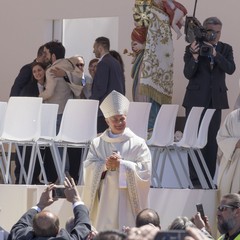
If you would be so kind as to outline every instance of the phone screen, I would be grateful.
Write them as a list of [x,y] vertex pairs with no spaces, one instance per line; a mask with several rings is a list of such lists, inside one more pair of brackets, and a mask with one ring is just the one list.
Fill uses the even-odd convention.
[[205,215],[204,211],[203,206],[202,204],[197,204],[196,206],[197,210],[200,214],[202,219],[204,220],[205,219]]
[[52,197],[55,198],[66,198],[64,191],[66,189],[63,187],[58,187],[52,190]]

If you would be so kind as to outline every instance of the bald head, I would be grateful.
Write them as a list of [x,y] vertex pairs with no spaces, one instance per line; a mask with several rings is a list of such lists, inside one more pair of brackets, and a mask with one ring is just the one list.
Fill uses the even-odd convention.
[[42,211],[34,216],[33,223],[33,230],[35,234],[36,237],[54,237],[58,234],[59,228],[59,220],[57,216],[49,211]]
[[153,224],[155,226],[160,228],[160,219],[158,213],[152,209],[147,208],[138,213],[137,217],[136,218],[136,227],[140,227],[149,224]]

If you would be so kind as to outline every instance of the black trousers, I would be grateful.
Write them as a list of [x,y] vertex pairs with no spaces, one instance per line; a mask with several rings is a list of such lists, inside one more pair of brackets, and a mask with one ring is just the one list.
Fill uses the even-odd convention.
[[[217,152],[218,148],[216,137],[221,124],[221,109],[217,109],[214,114],[211,120],[209,127],[208,134],[208,138],[206,146],[201,150],[202,153],[212,178],[214,178],[216,167]],[[189,169],[190,175],[191,180],[194,186],[198,186],[201,184],[200,183],[193,165],[191,160],[192,159],[188,158]],[[189,115],[191,108],[186,108],[186,118]],[[206,109],[205,108],[200,119],[202,119],[205,113]],[[201,166],[200,160],[199,162],[200,166]],[[204,171],[202,167],[203,173]]]

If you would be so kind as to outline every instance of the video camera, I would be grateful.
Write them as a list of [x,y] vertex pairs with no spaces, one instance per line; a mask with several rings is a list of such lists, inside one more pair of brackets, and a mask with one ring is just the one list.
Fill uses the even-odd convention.
[[210,30],[206,30],[197,19],[198,18],[192,17],[186,17],[185,28],[185,40],[189,43],[191,43],[196,40],[198,42],[200,49],[200,50],[199,54],[202,56],[208,56],[212,55],[213,49],[213,47],[206,44],[203,42],[210,42],[215,40],[216,39],[216,35],[215,31]]
[[197,0],[195,0],[194,10],[193,13],[193,17],[190,17],[186,16],[185,27],[184,31],[185,35],[185,40],[189,43],[191,43],[196,40],[198,42],[200,49],[200,50],[199,54],[202,56],[208,56],[212,55],[213,51],[213,47],[206,44],[203,42],[210,42],[215,40],[217,35],[215,31],[211,30],[206,30],[201,24],[195,16],[196,8],[197,4]]

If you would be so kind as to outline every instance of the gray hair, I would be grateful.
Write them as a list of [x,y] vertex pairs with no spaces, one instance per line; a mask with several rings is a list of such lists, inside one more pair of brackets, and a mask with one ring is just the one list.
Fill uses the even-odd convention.
[[232,194],[227,194],[222,197],[222,199],[226,199],[230,201],[231,202],[227,203],[237,208],[239,208],[240,206],[240,195],[237,193],[230,193]]
[[208,27],[206,26],[210,24],[217,25],[221,25],[222,27],[222,22],[216,17],[210,17],[206,19],[205,19],[203,23],[203,27],[205,28]]

